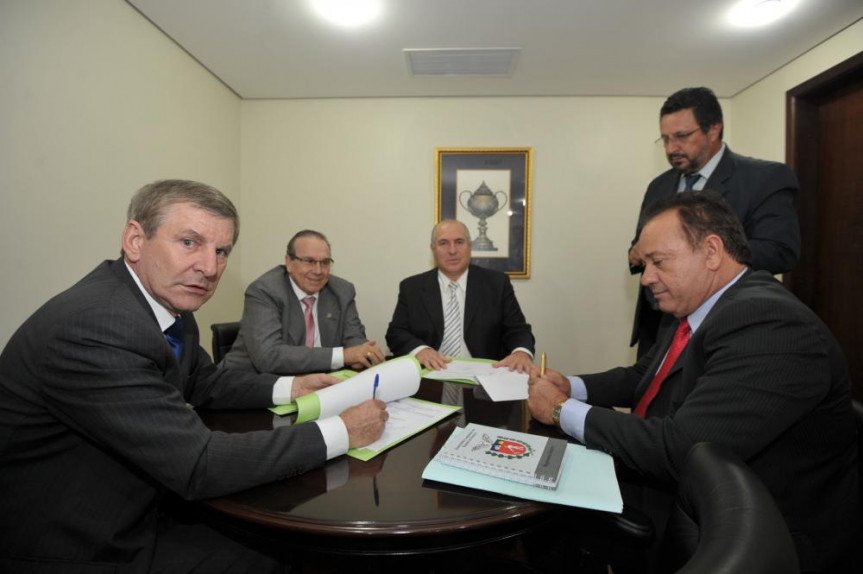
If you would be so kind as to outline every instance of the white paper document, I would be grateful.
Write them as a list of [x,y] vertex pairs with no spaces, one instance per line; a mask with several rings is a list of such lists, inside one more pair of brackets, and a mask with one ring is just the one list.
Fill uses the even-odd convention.
[[360,449],[354,449],[357,453],[348,452],[353,456],[366,460],[371,457],[362,456],[363,451],[369,451],[376,454],[434,424],[454,411],[461,408],[457,406],[439,404],[416,399],[407,398],[387,403],[387,411],[389,416],[382,435],[378,440]]
[[465,360],[455,359],[447,364],[447,369],[429,371],[423,374],[424,378],[439,380],[458,380],[475,381],[476,375],[491,374],[496,370],[491,366],[493,362],[488,360]]
[[506,368],[497,368],[490,374],[477,375],[476,379],[494,402],[518,400],[528,400],[528,383],[529,377],[527,374],[510,371]]
[[[415,394],[419,388],[421,371],[418,361],[412,357],[400,357],[368,369],[342,382],[298,398],[298,423],[338,415],[347,408],[374,397],[388,403]],[[375,379],[379,384],[375,387]]]

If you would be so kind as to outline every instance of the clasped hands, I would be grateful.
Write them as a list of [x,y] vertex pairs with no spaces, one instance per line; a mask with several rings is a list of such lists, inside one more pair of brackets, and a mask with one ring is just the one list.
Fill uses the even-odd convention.
[[528,406],[531,416],[542,423],[549,425],[553,425],[552,414],[555,405],[570,398],[571,392],[571,385],[569,380],[558,371],[547,369],[544,376],[540,376],[538,369],[532,374],[528,382]]

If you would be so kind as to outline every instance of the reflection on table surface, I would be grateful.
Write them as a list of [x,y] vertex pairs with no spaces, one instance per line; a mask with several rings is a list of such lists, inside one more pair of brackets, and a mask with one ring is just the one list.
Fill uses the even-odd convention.
[[[270,537],[281,531],[289,531],[291,540],[314,546],[328,546],[337,538],[339,548],[347,552],[392,552],[396,547],[404,552],[460,548],[510,537],[551,519],[560,507],[429,481],[421,479],[423,469],[456,427],[471,422],[537,434],[556,434],[557,430],[531,420],[524,401],[492,402],[480,387],[423,379],[416,398],[463,406],[462,410],[367,462],[347,457],[331,460],[323,467],[284,481],[273,483],[206,502],[210,508],[253,527],[265,529]],[[276,417],[267,410],[250,411],[204,411],[200,413],[205,423],[214,430],[237,432],[273,428],[274,424],[292,424],[292,419]]]

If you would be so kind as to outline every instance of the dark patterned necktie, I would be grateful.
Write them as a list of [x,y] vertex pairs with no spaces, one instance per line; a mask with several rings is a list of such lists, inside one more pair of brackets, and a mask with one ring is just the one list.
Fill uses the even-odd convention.
[[701,176],[697,173],[693,174],[685,175],[684,178],[685,186],[684,191],[689,191],[693,190],[694,184],[698,181]]
[[171,347],[178,360],[181,357],[183,349],[183,321],[181,316],[178,316],[173,324],[167,329],[164,332],[167,341]]

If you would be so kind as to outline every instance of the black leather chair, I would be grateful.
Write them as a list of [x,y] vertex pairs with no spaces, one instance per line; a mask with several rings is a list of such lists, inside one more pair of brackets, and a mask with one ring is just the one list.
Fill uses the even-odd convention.
[[672,512],[662,548],[661,571],[681,574],[722,573],[784,573],[793,574],[799,572],[798,560],[789,530],[770,493],[755,473],[728,449],[709,443],[698,443],[689,452],[682,468],[675,507]]
[[212,343],[213,361],[218,364],[231,348],[238,334],[240,327],[240,322],[229,322],[227,323],[216,323],[211,325],[212,335]]
[[852,399],[852,407],[858,433],[857,435],[858,445],[858,468],[859,486],[861,514],[863,514],[863,404],[859,401]]

